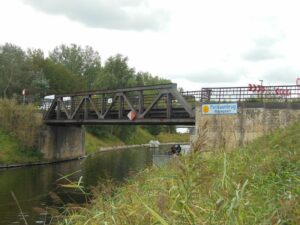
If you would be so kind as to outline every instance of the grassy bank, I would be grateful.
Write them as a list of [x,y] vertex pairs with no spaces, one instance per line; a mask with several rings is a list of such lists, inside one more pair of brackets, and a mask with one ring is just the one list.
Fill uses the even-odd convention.
[[28,149],[24,149],[24,148],[16,138],[8,134],[2,130],[0,130],[0,164],[22,163],[32,162],[36,162],[40,160],[41,160],[41,155],[36,151]]
[[99,138],[90,133],[86,132],[85,137],[85,149],[87,154],[95,152],[100,148],[103,147],[120,146],[125,145],[125,143],[121,141],[121,140],[114,136],[107,137],[103,138]]
[[69,208],[67,212],[67,216],[60,224],[148,224],[253,224],[298,224],[300,217],[300,126],[299,123],[285,129],[279,130],[267,136],[261,138],[246,147],[237,149],[233,151],[209,153],[195,153],[186,156],[174,157],[171,163],[162,168],[151,168],[142,172],[122,187],[118,188],[112,192],[108,187],[101,191],[90,207],[81,210]]
[[0,164],[23,163],[32,162],[36,162],[41,159],[41,155],[36,151],[37,147],[39,131],[42,124],[42,118],[37,113],[36,106],[32,105],[26,105],[18,104],[16,101],[7,99],[0,99]]
[[161,133],[157,136],[154,136],[150,134],[147,130],[143,129],[139,126],[136,131],[135,135],[131,136],[129,140],[125,143],[115,136],[110,136],[102,138],[101,137],[97,137],[87,132],[86,135],[85,149],[88,154],[91,153],[98,151],[99,148],[104,147],[120,146],[125,145],[129,145],[144,144],[149,143],[150,140],[158,140],[162,143],[177,142],[188,142],[190,137],[189,134],[165,133]]

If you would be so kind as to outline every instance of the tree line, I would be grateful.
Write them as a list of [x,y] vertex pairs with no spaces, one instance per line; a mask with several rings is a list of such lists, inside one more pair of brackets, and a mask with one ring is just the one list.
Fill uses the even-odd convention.
[[[15,98],[21,95],[22,90],[26,89],[29,96],[34,99],[40,99],[44,96],[48,95],[100,89],[112,89],[157,84],[170,83],[170,80],[161,78],[146,72],[137,71],[128,65],[128,57],[118,54],[110,57],[102,63],[100,53],[89,46],[83,47],[75,44],[67,45],[63,44],[56,47],[46,56],[42,49],[30,49],[24,50],[20,47],[10,43],[0,45],[0,96],[3,98]],[[116,135],[126,142],[130,135],[134,135],[135,126],[99,126],[87,128],[96,135]],[[174,127],[170,127],[158,126],[154,127],[150,126],[144,126],[151,134],[157,134],[162,130],[174,131]]]
[[83,47],[75,44],[67,45],[63,44],[54,48],[46,57],[44,53],[41,49],[30,49],[24,50],[20,47],[9,43],[0,46],[0,84],[1,96],[4,98],[10,98],[17,95],[20,95],[23,89],[28,89],[28,95],[41,97],[46,95],[89,90],[96,89],[111,89],[129,87],[143,85],[151,85],[156,84],[169,83],[170,80],[165,79],[154,76],[147,72],[138,72],[129,66],[127,57],[119,54],[110,57],[102,64],[99,52],[88,46]]

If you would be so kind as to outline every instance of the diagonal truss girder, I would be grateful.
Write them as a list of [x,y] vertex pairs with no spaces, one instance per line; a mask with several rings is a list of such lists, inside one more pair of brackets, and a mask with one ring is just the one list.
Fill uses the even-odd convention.
[[[190,103],[177,91],[177,84],[167,84],[163,85],[147,86],[112,90],[105,90],[59,95],[56,96],[44,117],[45,122],[49,124],[54,124],[73,123],[82,124],[91,122],[96,123],[106,123],[109,121],[116,124],[128,121],[128,123],[133,122],[133,124],[146,122],[148,125],[152,120],[154,124],[167,122],[168,121],[176,124],[176,120],[181,121],[194,121],[195,115],[194,109]],[[132,112],[136,115],[134,122],[127,118],[128,112]]]

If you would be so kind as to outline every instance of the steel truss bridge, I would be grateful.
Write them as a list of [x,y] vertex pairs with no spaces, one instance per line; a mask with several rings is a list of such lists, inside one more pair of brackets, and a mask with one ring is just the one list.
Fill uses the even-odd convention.
[[103,90],[60,95],[56,95],[51,104],[46,108],[46,112],[44,116],[45,123],[49,125],[56,125],[71,124],[75,125],[90,124],[164,124],[168,125],[172,124],[189,125],[195,124],[195,112],[196,102],[199,102],[200,91],[196,92],[178,92],[177,88],[177,84],[165,84],[163,85],[148,86],[109,90]]
[[175,83],[168,84],[128,88],[112,90],[103,90],[57,95],[50,103],[45,102],[42,104],[45,112],[44,117],[44,122],[49,125],[64,125],[71,124],[75,125],[92,124],[131,124],[135,125],[140,124],[191,125],[195,125],[195,110],[197,104],[208,103],[215,103],[238,102],[240,105],[252,107],[268,107],[268,105],[278,107],[287,107],[285,106],[300,108],[300,87],[296,85],[274,86],[250,85],[247,87],[231,87],[209,88],[203,88],[199,91],[179,92]]

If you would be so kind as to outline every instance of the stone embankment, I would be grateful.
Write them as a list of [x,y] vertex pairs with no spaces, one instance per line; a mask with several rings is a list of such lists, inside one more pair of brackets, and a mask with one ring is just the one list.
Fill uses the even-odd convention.
[[240,146],[243,146],[251,142],[255,139],[271,132],[276,129],[285,127],[295,122],[299,121],[300,115],[300,107],[299,103],[275,103],[271,104],[252,104],[239,105],[238,113],[233,115],[203,115],[201,111],[201,107],[197,108],[196,115],[196,134],[191,138],[194,145],[198,142],[199,147],[201,144],[201,150],[207,151],[225,149],[233,149]]

